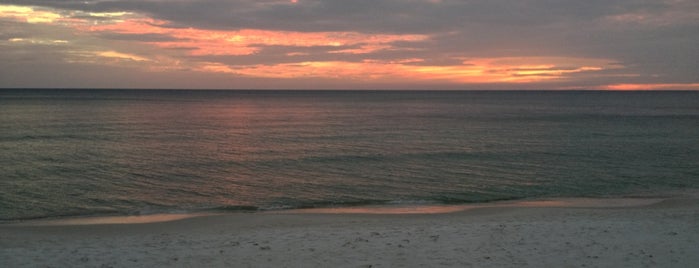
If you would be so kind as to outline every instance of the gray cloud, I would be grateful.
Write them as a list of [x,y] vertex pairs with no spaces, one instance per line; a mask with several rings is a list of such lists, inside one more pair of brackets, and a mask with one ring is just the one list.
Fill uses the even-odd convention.
[[154,42],[175,41],[180,39],[168,35],[162,34],[130,34],[108,33],[102,33],[97,36],[104,39],[113,40],[131,41],[150,42]]
[[[330,53],[334,50],[354,48],[358,46],[334,47],[307,47],[260,46],[261,50],[253,55],[231,56],[188,56],[193,60],[216,62],[233,65],[242,64],[270,64],[306,61],[339,61],[358,62],[364,59],[388,60],[406,58],[423,58],[423,62],[409,63],[416,65],[445,65],[459,63],[458,57],[501,57],[558,56],[612,59],[624,65],[625,69],[608,70],[600,73],[599,82],[617,81],[666,83],[671,82],[694,83],[699,82],[699,8],[699,2],[692,0],[496,0],[351,0],[299,0],[296,4],[279,0],[183,0],[177,1],[153,0],[0,0],[0,3],[46,7],[93,12],[133,11],[170,22],[169,27],[188,27],[232,30],[245,28],[309,32],[332,31],[353,31],[365,33],[428,34],[431,39],[421,42],[393,43],[394,47],[406,50],[384,50],[358,55]],[[12,38],[29,38],[33,35],[62,37],[71,35],[67,33],[48,33],[38,27],[22,26],[0,21],[0,41]],[[122,42],[135,41],[158,42],[174,40],[170,36],[158,34],[127,34],[101,33],[93,38]],[[48,48],[34,47],[23,49],[42,52]],[[20,51],[16,48],[3,48],[7,51]],[[148,49],[143,48],[138,51],[147,55]]]
[[592,20],[611,15],[640,11],[649,12],[661,12],[669,9],[691,5],[681,1],[625,0],[621,1],[595,0],[582,1],[572,0],[524,0],[520,1],[500,0],[478,1],[446,0],[439,1],[419,0],[301,0],[296,4],[292,4],[288,1],[272,0],[264,1],[189,0],[177,1],[155,0],[89,0],[85,1],[63,0],[4,0],[0,3],[44,6],[92,12],[131,11],[148,13],[158,18],[172,21],[177,24],[207,28],[257,28],[281,30],[307,31],[416,32],[424,32],[428,33],[461,29],[472,24],[486,24],[492,27],[500,25],[534,26],[581,20]]

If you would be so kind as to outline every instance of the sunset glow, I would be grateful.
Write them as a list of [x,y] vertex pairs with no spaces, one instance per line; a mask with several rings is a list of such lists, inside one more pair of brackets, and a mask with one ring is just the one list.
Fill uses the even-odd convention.
[[[198,70],[208,72],[217,72],[256,77],[277,78],[330,78],[362,80],[390,81],[398,79],[407,79],[425,81],[439,81],[459,83],[522,83],[561,79],[565,79],[568,74],[603,70],[610,63],[602,60],[578,59],[572,58],[568,62],[581,64],[596,61],[600,65],[595,67],[585,66],[562,68],[553,64],[545,65],[504,65],[500,59],[475,59],[467,64],[451,66],[428,66],[368,60],[363,62],[337,62],[333,61],[292,63],[272,65],[233,66],[211,63],[205,64]],[[541,61],[542,59],[533,58],[529,59],[523,58],[519,61]]]
[[[216,79],[233,83],[240,78],[259,78],[256,83],[267,81],[277,84],[302,82],[311,79],[337,80],[337,87],[350,87],[354,82],[358,85],[384,84],[407,85],[411,83],[449,85],[466,89],[471,85],[496,83],[501,87],[505,85],[559,89],[578,88],[621,90],[669,89],[696,89],[699,81],[678,83],[672,80],[673,74],[658,74],[663,70],[636,64],[629,55],[604,53],[580,53],[581,46],[549,48],[550,54],[542,53],[538,47],[528,44],[529,39],[509,39],[511,43],[493,42],[488,46],[468,48],[469,43],[480,42],[477,35],[463,35],[466,31],[456,29],[424,31],[368,29],[360,27],[344,29],[333,27],[294,30],[290,27],[270,27],[262,22],[255,25],[244,23],[206,27],[206,23],[180,21],[169,15],[160,16],[154,11],[140,11],[135,7],[130,9],[68,8],[75,5],[38,6],[0,5],[0,21],[5,29],[0,43],[6,52],[6,63],[15,61],[13,57],[29,49],[51,54],[52,65],[63,64],[67,73],[73,67],[88,65],[92,68],[124,68],[136,73],[149,72],[164,79],[170,76],[182,77],[184,72],[216,75]],[[601,17],[597,23],[610,23],[610,27],[639,23],[670,26],[669,13],[687,23],[692,16],[680,10],[655,13],[647,11],[622,13]],[[271,1],[263,3],[249,3],[248,9],[263,11],[299,8],[310,5],[315,8],[316,1]],[[6,86],[27,84],[20,76],[7,73]],[[430,8],[437,8],[448,3],[441,1],[425,1]],[[201,87],[210,87],[203,80]],[[454,41],[464,43],[462,48]],[[37,58],[37,63],[46,60]]]
[[699,90],[699,83],[690,83],[684,84],[679,83],[675,84],[618,84],[608,85],[600,88],[607,90],[668,90]]

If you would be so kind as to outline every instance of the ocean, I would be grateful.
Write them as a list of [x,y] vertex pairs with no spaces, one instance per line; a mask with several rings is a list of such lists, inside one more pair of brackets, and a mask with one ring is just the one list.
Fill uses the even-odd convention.
[[380,205],[468,204],[508,200],[566,197],[619,197],[660,194],[699,188],[699,92],[515,91],[221,91],[192,90],[56,90],[17,89],[0,91],[0,221],[76,216],[127,215],[213,211],[261,211],[299,208]]

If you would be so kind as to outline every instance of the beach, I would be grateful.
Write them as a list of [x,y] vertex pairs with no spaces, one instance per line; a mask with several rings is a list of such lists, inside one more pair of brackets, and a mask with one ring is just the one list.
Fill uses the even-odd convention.
[[0,1],[0,268],[49,267],[365,267],[699,267],[699,60],[699,0],[631,1],[588,1],[386,0],[360,1],[284,0],[245,1],[147,0]]
[[412,212],[404,208],[377,210],[372,208],[343,210],[296,210],[256,213],[231,213],[167,219],[162,222],[130,223],[98,222],[81,219],[69,221],[31,221],[0,225],[0,255],[5,267],[524,267],[696,267],[699,263],[696,251],[699,241],[699,199],[691,197],[656,199],[570,199],[509,202],[493,205],[465,207],[460,211],[430,213],[430,209]]

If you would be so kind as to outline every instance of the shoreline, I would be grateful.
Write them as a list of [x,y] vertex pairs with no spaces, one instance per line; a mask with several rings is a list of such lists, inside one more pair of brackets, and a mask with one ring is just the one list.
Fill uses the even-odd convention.
[[524,208],[528,207],[557,208],[611,208],[644,206],[662,202],[669,199],[668,197],[611,197],[609,198],[556,198],[511,200],[479,203],[459,204],[392,204],[326,207],[252,211],[233,211],[225,212],[214,210],[208,211],[146,214],[142,215],[94,215],[59,217],[45,218],[0,222],[0,226],[53,226],[88,225],[118,224],[145,224],[175,221],[192,218],[214,216],[223,216],[231,214],[362,214],[384,215],[405,214],[443,214],[458,213],[477,209],[498,208]]
[[120,224],[141,224],[161,222],[213,215],[242,214],[247,215],[253,214],[280,213],[345,214],[432,214],[453,213],[468,210],[493,207],[582,207],[608,207],[639,206],[671,199],[699,199],[699,189],[676,189],[657,192],[640,191],[633,194],[615,195],[596,197],[554,197],[530,198],[454,204],[436,203],[427,202],[410,203],[392,202],[381,204],[326,206],[307,208],[260,209],[256,210],[243,206],[239,209],[208,209],[188,211],[184,210],[178,210],[171,212],[159,212],[144,214],[103,214],[59,216],[10,220],[0,220],[0,227],[12,225],[50,225],[57,222],[61,225]]
[[670,198],[635,206],[589,206],[584,207],[554,206],[549,202],[528,204],[524,206],[492,206],[449,213],[427,214],[305,213],[231,213],[188,218],[163,222],[130,224],[56,225],[0,225],[0,258],[10,267],[144,267],[163,266],[172,267],[416,267],[480,267],[484,266],[513,267],[529,266],[538,267],[637,267],[650,266],[673,267],[691,267],[699,265],[699,257],[694,253],[699,242],[699,198]]

